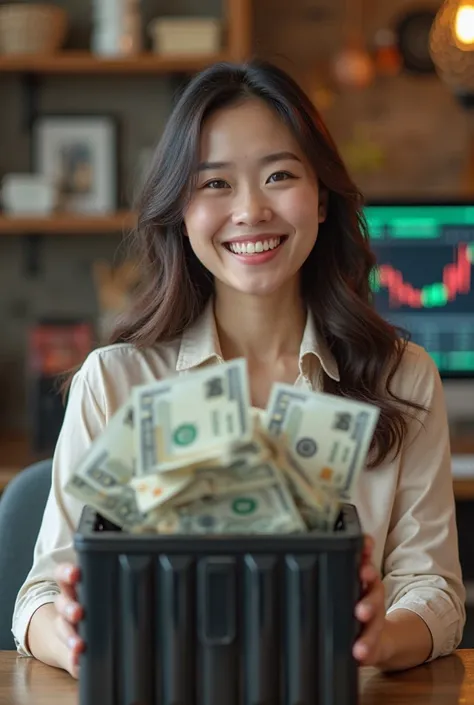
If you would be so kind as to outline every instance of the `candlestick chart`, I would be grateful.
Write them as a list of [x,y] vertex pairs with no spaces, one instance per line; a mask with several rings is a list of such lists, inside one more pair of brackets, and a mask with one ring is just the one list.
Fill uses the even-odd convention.
[[371,283],[375,305],[379,313],[394,325],[408,331],[412,340],[426,348],[437,364],[442,376],[474,375],[474,207],[470,206],[407,206],[367,208],[367,218],[372,247],[377,257],[377,267],[372,271]]
[[[409,268],[413,270],[413,278],[418,279],[431,269],[433,272],[441,270],[441,276],[436,280],[416,287],[407,277],[405,262],[405,274],[401,269],[397,269],[393,262],[380,264],[374,271],[372,281],[372,287],[375,294],[383,289],[387,292],[388,302],[388,307],[393,310],[405,307],[409,309],[429,309],[445,307],[458,311],[463,310],[469,310],[473,306],[474,290],[474,276],[472,272],[474,264],[474,244],[460,243],[456,248],[440,248],[432,259],[431,266],[423,265],[423,260],[427,254],[419,248],[413,248],[410,253],[412,260]],[[454,249],[454,262],[445,263],[447,258]]]

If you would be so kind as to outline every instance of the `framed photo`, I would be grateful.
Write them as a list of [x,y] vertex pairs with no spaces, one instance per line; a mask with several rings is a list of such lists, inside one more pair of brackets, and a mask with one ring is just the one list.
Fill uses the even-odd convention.
[[117,210],[117,122],[112,116],[65,115],[46,115],[40,117],[35,121],[32,138],[32,167],[35,172],[51,178],[57,189],[58,199],[58,210],[65,212],[107,214]]

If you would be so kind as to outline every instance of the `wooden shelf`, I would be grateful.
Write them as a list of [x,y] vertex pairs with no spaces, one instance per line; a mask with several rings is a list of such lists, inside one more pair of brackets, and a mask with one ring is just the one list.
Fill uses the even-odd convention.
[[216,62],[228,60],[235,61],[242,61],[248,58],[252,51],[252,0],[223,0],[223,18],[227,37],[226,46],[219,52],[207,55],[186,54],[173,56],[164,56],[150,52],[145,52],[136,56],[126,57],[106,57],[95,55],[89,51],[65,50],[50,54],[38,55],[0,55],[0,74],[18,74],[69,75],[73,74],[104,75],[163,75],[176,73],[193,74]]
[[451,450],[453,454],[474,454],[474,438],[465,436],[461,437],[451,437]]
[[219,54],[205,55],[188,55],[162,56],[151,53],[146,53],[131,57],[114,57],[108,58],[95,55],[87,51],[66,51],[47,55],[18,55],[0,56],[0,73],[8,73],[13,74],[24,73],[56,75],[61,74],[115,74],[126,75],[151,74],[194,73],[217,61],[229,59],[229,55],[224,52]]
[[120,211],[114,214],[103,216],[97,215],[56,214],[44,217],[0,215],[0,235],[36,234],[63,235],[74,234],[78,235],[120,233],[135,227],[135,214],[129,211]]
[[457,500],[474,500],[474,477],[471,479],[456,479],[454,482],[454,490],[455,496]]
[[[455,495],[457,500],[474,500],[474,475],[473,477],[459,478],[454,481],[454,487]],[[451,448],[452,454],[465,455],[470,455],[474,454],[474,439],[466,436],[462,437],[451,437]]]

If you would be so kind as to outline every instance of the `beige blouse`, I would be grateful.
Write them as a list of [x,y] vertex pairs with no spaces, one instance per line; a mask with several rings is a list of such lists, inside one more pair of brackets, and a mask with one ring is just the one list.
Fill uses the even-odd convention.
[[[459,560],[448,429],[441,381],[435,366],[428,354],[420,347],[410,344],[392,385],[394,393],[422,404],[429,411],[422,413],[422,424],[412,420],[401,454],[373,470],[363,472],[353,501],[358,510],[365,533],[372,535],[375,541],[374,561],[382,576],[385,587],[387,612],[402,608],[416,612],[430,628],[434,645],[431,658],[450,653],[460,643],[465,619],[465,596]],[[55,567],[59,562],[75,560],[72,538],[83,507],[82,503],[63,491],[72,469],[115,411],[127,400],[132,386],[183,373],[202,365],[222,362],[212,308],[210,304],[199,320],[179,339],[140,351],[130,344],[118,344],[93,351],[73,380],[64,422],[54,455],[52,485],[35,549],[32,567],[18,595],[14,611],[12,629],[19,652],[24,655],[31,655],[26,648],[25,636],[31,616],[42,604],[53,601],[58,589],[53,579]],[[318,390],[321,368],[334,379],[338,379],[337,365],[308,316],[300,351],[300,373],[295,385]]]

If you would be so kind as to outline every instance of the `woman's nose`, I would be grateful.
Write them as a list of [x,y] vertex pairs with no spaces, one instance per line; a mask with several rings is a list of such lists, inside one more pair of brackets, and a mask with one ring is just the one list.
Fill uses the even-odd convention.
[[272,217],[272,211],[263,195],[257,191],[249,190],[240,195],[236,200],[232,218],[235,225],[239,225],[254,226],[264,222],[268,222]]

